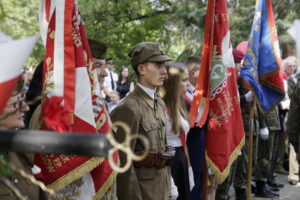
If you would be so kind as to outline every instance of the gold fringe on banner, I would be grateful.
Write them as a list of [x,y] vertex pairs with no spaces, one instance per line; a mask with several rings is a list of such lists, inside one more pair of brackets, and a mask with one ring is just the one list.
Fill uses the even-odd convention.
[[221,172],[219,168],[215,165],[213,161],[208,157],[207,152],[205,152],[206,161],[209,168],[211,168],[213,171],[215,173],[218,184],[220,184],[226,179],[230,172],[230,168],[232,164],[237,158],[242,148],[245,144],[245,136],[244,136],[240,143],[235,149],[232,153],[230,157],[229,162],[227,166],[223,172]]
[[60,190],[61,189],[71,183],[75,180],[81,177],[85,174],[91,171],[99,165],[104,161],[104,158],[98,158],[94,157],[92,158],[76,168],[63,176],[55,181],[51,184],[50,184],[46,186],[56,191]]

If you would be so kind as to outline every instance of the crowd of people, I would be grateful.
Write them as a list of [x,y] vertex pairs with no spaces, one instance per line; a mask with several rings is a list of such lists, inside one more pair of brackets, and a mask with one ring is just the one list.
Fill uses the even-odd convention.
[[[104,43],[94,40],[89,40],[94,65],[103,97],[112,122],[122,121],[131,127],[131,132],[146,136],[150,143],[150,150],[144,160],[134,162],[126,172],[118,174],[113,185],[101,199],[108,200],[166,200],[170,199],[187,200],[196,200],[203,199],[204,190],[203,179],[207,173],[209,177],[215,174],[205,172],[204,161],[205,150],[204,145],[205,130],[198,127],[190,127],[189,112],[199,73],[201,60],[199,56],[189,56],[184,63],[174,62],[172,58],[164,54],[158,43],[148,42],[139,43],[131,48],[128,55],[137,78],[136,82],[131,81],[129,68],[125,66],[120,67],[118,75],[115,71],[116,64],[112,58],[105,59],[107,48]],[[263,198],[278,198],[280,189],[284,185],[276,181],[276,173],[289,174],[289,182],[293,185],[297,184],[299,180],[298,152],[299,148],[299,121],[300,113],[299,109],[300,87],[297,58],[291,56],[283,60],[286,93],[285,97],[267,116],[263,116],[257,107],[254,108],[254,121],[253,174],[252,178],[254,195]],[[42,63],[36,68],[32,78],[30,73],[25,77],[26,85],[21,81],[0,116],[0,129],[15,129],[28,128],[33,113],[41,101],[36,98],[42,94]],[[208,190],[208,199],[224,200],[229,198],[229,189],[232,185],[235,190],[235,200],[241,200],[246,199],[247,171],[247,144],[241,151],[237,160],[232,164],[230,174],[224,182],[219,185],[212,178]],[[0,199],[18,199],[18,191],[29,199],[67,199],[63,193],[56,195],[47,195],[24,178],[14,172],[6,179],[0,179]],[[244,86],[238,74],[244,55],[241,51],[234,49],[233,54],[237,71],[237,82],[244,125],[246,142],[248,144],[248,133],[251,129],[250,112],[255,95]],[[10,160],[28,173],[34,173],[29,170],[34,167],[31,156],[21,153],[13,153]],[[132,139],[131,148],[136,154],[144,151],[143,144],[137,139]],[[118,128],[114,133],[115,138],[121,141],[124,136],[124,130]],[[119,152],[120,166],[127,162],[125,153]],[[289,164],[286,166],[285,157],[289,148]],[[6,183],[9,179],[14,187]],[[28,106],[25,102],[33,102]],[[196,157],[201,157],[200,162]]]

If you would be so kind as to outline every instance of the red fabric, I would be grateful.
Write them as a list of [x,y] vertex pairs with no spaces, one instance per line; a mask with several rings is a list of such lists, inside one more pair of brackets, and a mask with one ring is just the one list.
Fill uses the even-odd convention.
[[71,131],[70,127],[69,118],[69,114],[67,110],[62,106],[62,102],[63,98],[61,97],[51,96],[53,97],[49,98],[41,104],[43,113],[42,112],[43,120],[44,120],[46,129],[50,130],[54,130],[58,132],[69,132]]
[[50,17],[50,12],[51,4],[51,0],[46,0],[45,4],[46,2],[46,7],[45,5],[46,9],[45,7],[46,11],[45,9],[46,15],[46,19],[49,23]]
[[[285,74],[282,69],[282,61],[280,57],[275,52],[275,58],[278,65],[278,72],[271,76],[267,77],[261,81],[267,82],[270,85],[275,86],[273,87],[284,92],[284,83],[283,79],[285,79]],[[267,2],[269,21],[270,29],[276,31],[271,31],[271,39],[273,44],[276,42],[278,42],[278,38],[276,28],[275,19],[273,13],[272,2],[271,0],[267,0]]]
[[233,51],[232,51],[235,63],[241,63],[241,62],[244,58],[244,53],[241,51],[237,49],[233,49]]
[[0,101],[0,115],[3,111],[4,107],[5,107],[7,102],[14,90],[18,81],[19,81],[20,77],[21,76],[18,76],[14,78],[7,81],[3,82],[0,83],[0,92],[1,96]]
[[[198,126],[202,127],[205,124],[208,113],[209,103],[208,98],[209,100],[209,78],[210,68],[212,60],[212,48],[213,36],[213,32],[214,26],[213,28],[214,14],[215,0],[210,0],[208,3],[205,27],[204,42],[202,52],[202,60],[200,68],[200,72],[198,77],[194,94],[193,101],[191,105],[190,114],[190,120],[191,126]],[[202,106],[204,111],[200,118],[199,122],[195,122],[198,115],[199,106]]]
[[[96,192],[100,190],[109,180],[110,176],[112,176],[113,171],[109,164],[108,159],[105,159],[102,163],[91,172],[91,174],[93,178]],[[105,104],[103,99],[102,104],[97,104],[97,100],[99,96],[94,95],[92,96],[93,102],[93,106],[100,106],[101,108],[99,112],[97,117],[95,119],[96,122],[99,121],[101,125],[98,129],[98,133],[105,134],[109,132],[110,131],[109,116],[105,108]],[[81,23],[79,27],[79,32],[81,36],[82,45],[83,49],[87,55],[87,61],[84,66],[88,66],[90,65],[88,64],[92,62],[92,55],[89,47],[88,42],[86,35],[84,26]],[[118,159],[118,152],[115,152],[113,158],[114,162],[117,163]],[[90,74],[90,81],[93,86],[93,81],[99,81],[97,80],[93,80]],[[95,66],[90,66],[93,70]],[[85,59],[80,60],[83,62],[84,60]]]
[[240,51],[244,54],[246,53],[248,45],[248,41],[244,41],[240,42],[237,46],[236,49]]
[[[202,57],[201,69],[197,85],[195,94],[206,94],[209,101],[208,106],[208,111],[206,135],[206,152],[208,165],[212,166],[218,181],[221,182],[229,173],[224,170],[229,166],[231,157],[238,146],[242,141],[244,137],[244,130],[237,89],[235,65],[232,54],[230,40],[228,19],[227,4],[227,0],[216,0],[214,7],[214,1],[208,1],[207,17],[206,24],[209,28],[204,34],[210,34],[210,36],[205,37],[204,46]],[[195,96],[192,107],[194,110],[198,108],[195,103],[197,96]],[[213,28],[210,29],[211,21],[214,21]],[[213,38],[213,42],[209,43],[209,38]],[[209,87],[200,87],[200,83]],[[201,82],[201,80],[206,81],[206,83]],[[211,44],[206,47],[207,44]],[[210,59],[213,59],[212,63]]]
[[283,74],[283,78],[286,80],[288,80],[288,76],[284,73]]
[[182,143],[183,148],[186,150],[186,140],[185,133],[183,132],[181,133],[180,134],[180,139]]
[[[89,84],[93,92],[96,80],[93,76],[94,70],[92,64],[92,59],[85,32],[83,24],[78,22],[78,17],[81,17],[72,0],[67,0],[65,9],[64,42],[64,96],[59,99],[55,97],[54,99],[46,98],[46,106],[42,107],[42,112],[41,119],[47,122],[42,127],[43,130],[66,131],[64,124],[60,124],[60,119],[63,118],[62,122],[67,122],[72,129],[71,132],[77,132],[95,134],[106,133],[110,130],[109,115],[105,112],[105,103],[99,104],[98,97],[94,92],[90,102],[94,106],[101,107],[100,111],[94,121],[100,121],[100,126],[97,131],[95,127],[83,120],[74,113],[75,103],[75,88],[76,78],[75,73],[77,68],[85,68],[90,78],[89,82],[79,84]],[[59,179],[63,179],[64,175],[82,166],[91,159],[91,157],[59,155],[35,155],[35,162],[42,170],[46,185],[50,185]],[[47,39],[47,43],[44,68],[43,81],[43,88],[51,88],[47,80],[47,76],[50,76],[53,69],[54,59],[54,38],[52,37],[55,30],[55,22],[56,11],[54,11],[49,24]],[[89,172],[92,176],[96,193],[107,183],[113,171],[109,165],[107,160]],[[115,162],[119,161],[117,151],[114,155]],[[74,121],[70,121],[69,113],[73,116]],[[63,109],[59,106],[63,97]]]
[[183,97],[190,105],[192,102],[192,98],[191,100],[188,96],[184,95]]
[[65,53],[64,60],[64,105],[69,112],[71,117],[74,113],[75,105],[75,67],[73,66],[76,66],[75,59],[76,57],[74,49],[74,45],[72,33],[73,28],[73,22],[72,20],[75,13],[74,12],[75,7],[74,6],[74,0],[66,0],[65,4],[65,8],[64,19],[65,19],[64,26],[64,55]]

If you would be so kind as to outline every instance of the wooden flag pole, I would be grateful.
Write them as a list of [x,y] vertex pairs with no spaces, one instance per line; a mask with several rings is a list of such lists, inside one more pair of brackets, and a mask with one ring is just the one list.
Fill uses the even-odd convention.
[[250,124],[249,137],[248,149],[247,151],[248,155],[247,172],[247,198],[245,199],[250,200],[251,198],[251,183],[252,171],[252,167],[253,149],[253,141],[254,123],[254,107],[255,103],[254,101],[252,107],[251,105],[250,114]]

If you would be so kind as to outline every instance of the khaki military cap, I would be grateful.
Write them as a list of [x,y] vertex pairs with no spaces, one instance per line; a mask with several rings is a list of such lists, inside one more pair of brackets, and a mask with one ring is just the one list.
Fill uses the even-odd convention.
[[133,68],[135,68],[140,64],[147,62],[165,62],[173,60],[169,57],[170,56],[165,55],[163,51],[160,48],[159,43],[149,42],[143,42],[137,44],[132,48],[130,50],[128,55],[131,59],[131,63]]
[[90,39],[88,39],[88,42],[90,47],[91,53],[93,58],[102,59],[104,59],[105,56],[107,51],[107,46],[102,42],[96,40]]

